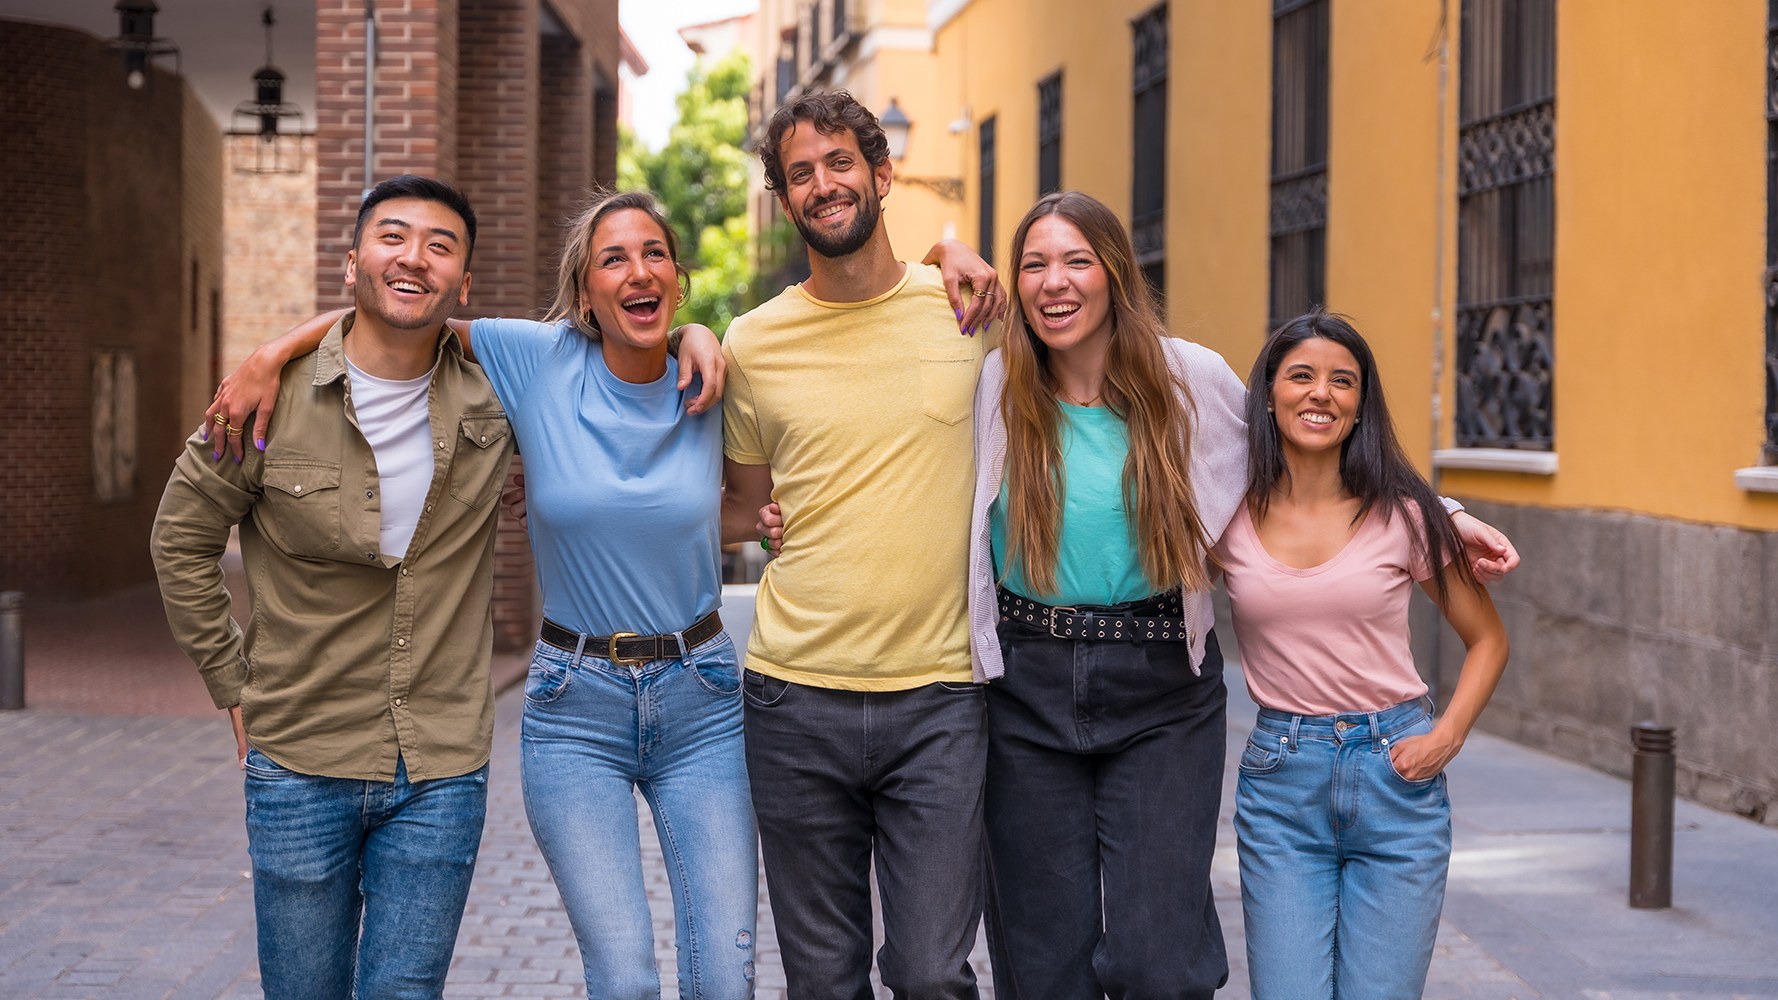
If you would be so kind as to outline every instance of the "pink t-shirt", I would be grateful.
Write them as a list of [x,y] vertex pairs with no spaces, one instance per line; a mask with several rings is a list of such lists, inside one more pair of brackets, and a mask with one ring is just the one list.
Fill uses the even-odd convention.
[[1263,548],[1246,505],[1241,506],[1215,549],[1223,566],[1242,666],[1251,696],[1260,706],[1297,714],[1316,715],[1374,711],[1418,698],[1429,690],[1416,671],[1409,646],[1408,606],[1414,582],[1432,578],[1425,558],[1415,556],[1411,532],[1420,530],[1419,511],[1397,507],[1386,523],[1382,506],[1373,507],[1352,539],[1330,561],[1304,570],[1277,561]]

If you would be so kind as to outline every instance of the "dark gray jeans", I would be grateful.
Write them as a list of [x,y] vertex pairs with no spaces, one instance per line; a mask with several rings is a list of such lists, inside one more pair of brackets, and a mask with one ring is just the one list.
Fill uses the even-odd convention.
[[883,984],[898,998],[910,1000],[970,1000],[978,995],[968,957],[975,940],[981,905],[982,786],[986,745],[983,690],[974,684],[934,684],[901,692],[875,693],[834,690],[794,684],[747,671],[744,678],[746,756],[773,915],[790,998],[794,1000],[869,1000],[872,929],[869,877],[873,851],[886,941],[876,957]]
[[1226,952],[1209,882],[1224,764],[1226,705],[1222,658],[1214,634],[1208,636],[1201,674],[1193,675],[1185,642],[1142,643],[1059,639],[1015,622],[1002,622],[1000,632],[1006,672],[987,691],[990,742],[986,799],[989,881],[988,921],[996,1000],[1208,998],[1228,979]]

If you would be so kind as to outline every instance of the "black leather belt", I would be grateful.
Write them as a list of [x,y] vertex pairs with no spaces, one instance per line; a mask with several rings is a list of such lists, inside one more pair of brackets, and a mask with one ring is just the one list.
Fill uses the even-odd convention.
[[1102,608],[1053,606],[1034,601],[1000,588],[998,592],[999,609],[1003,621],[1017,621],[1048,632],[1054,637],[1068,639],[1120,641],[1192,641],[1193,634],[1183,615],[1182,597],[1179,591],[1173,591],[1156,598],[1132,603],[1145,611],[1152,610],[1159,614],[1139,614],[1117,607]]
[[541,626],[540,640],[561,649],[610,660],[616,663],[639,663],[658,659],[675,658],[716,636],[722,629],[719,612],[712,611],[682,632],[683,650],[679,638],[672,634],[650,635],[646,636],[622,632],[606,636],[583,635],[544,618]]

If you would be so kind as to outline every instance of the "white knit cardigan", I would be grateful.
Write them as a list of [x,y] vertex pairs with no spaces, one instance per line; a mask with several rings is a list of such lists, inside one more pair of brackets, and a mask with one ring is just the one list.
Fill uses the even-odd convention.
[[[1162,344],[1170,370],[1189,387],[1195,404],[1191,422],[1191,455],[1189,474],[1197,510],[1205,532],[1213,544],[1218,539],[1243,501],[1247,472],[1247,437],[1243,414],[1247,389],[1221,356],[1203,346],[1168,337]],[[1006,378],[1003,351],[989,353],[978,382],[974,410],[976,480],[971,520],[968,597],[973,671],[977,682],[991,681],[1005,673],[996,629],[998,614],[988,514],[1002,487],[1007,435],[1001,415],[1001,397]],[[1184,614],[1193,635],[1189,658],[1195,674],[1205,655],[1205,637],[1215,617],[1209,590],[1184,593]]]

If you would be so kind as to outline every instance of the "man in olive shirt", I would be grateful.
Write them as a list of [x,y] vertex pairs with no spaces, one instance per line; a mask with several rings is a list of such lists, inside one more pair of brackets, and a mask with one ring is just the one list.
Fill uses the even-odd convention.
[[[310,352],[285,367],[274,437],[236,462],[214,463],[202,434],[192,436],[169,481],[154,527],[153,552],[169,621],[214,698],[233,720],[245,785],[262,979],[267,998],[437,997],[442,989],[472,874],[484,819],[492,727],[490,598],[498,487],[513,449],[509,428],[489,384],[443,322],[467,297],[476,220],[464,195],[439,181],[408,175],[378,184],[363,202],[345,272],[357,306]],[[237,523],[253,608],[245,635],[232,619],[219,559]]]

